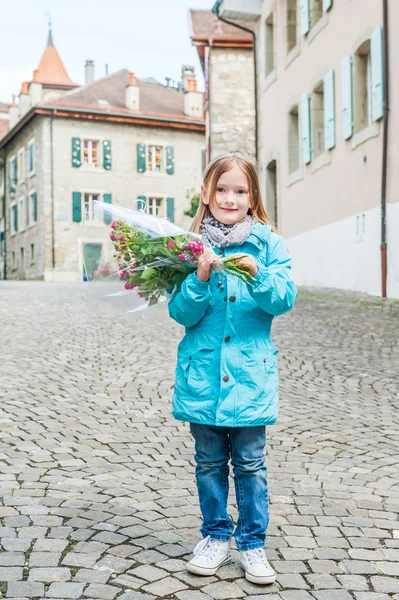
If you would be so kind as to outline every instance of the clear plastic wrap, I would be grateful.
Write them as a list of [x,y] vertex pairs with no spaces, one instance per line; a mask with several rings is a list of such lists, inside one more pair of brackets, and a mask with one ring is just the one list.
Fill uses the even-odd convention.
[[[86,280],[90,282],[92,291],[106,298],[117,298],[121,307],[128,312],[137,312],[166,300],[170,294],[179,289],[185,278],[197,269],[198,258],[206,248],[201,236],[184,230],[167,219],[150,215],[141,210],[134,210],[96,201],[93,205],[93,211],[89,222],[85,222],[82,246],[88,246],[89,233],[93,228],[93,223],[105,223],[109,227],[102,227],[104,238],[101,244],[101,253],[97,256],[94,264],[91,254],[82,247],[82,253]],[[252,278],[244,267],[236,264],[237,259],[221,259],[214,264],[215,270],[236,276],[249,284]],[[125,295],[129,295],[131,302],[120,300]]]

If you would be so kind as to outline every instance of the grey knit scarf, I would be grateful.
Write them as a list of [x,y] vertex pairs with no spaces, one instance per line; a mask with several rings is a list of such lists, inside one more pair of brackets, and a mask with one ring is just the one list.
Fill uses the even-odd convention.
[[242,244],[249,236],[256,221],[252,216],[248,215],[239,222],[231,225],[228,225],[221,223],[211,215],[212,216],[205,217],[202,223],[202,235],[213,245],[219,247],[223,247]]

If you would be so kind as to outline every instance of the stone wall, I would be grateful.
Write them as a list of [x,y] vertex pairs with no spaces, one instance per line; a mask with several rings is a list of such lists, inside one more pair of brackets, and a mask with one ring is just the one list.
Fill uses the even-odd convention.
[[210,52],[209,86],[210,106],[209,104],[210,117],[211,159],[225,151],[241,150],[255,157],[255,109],[253,49],[212,48]]

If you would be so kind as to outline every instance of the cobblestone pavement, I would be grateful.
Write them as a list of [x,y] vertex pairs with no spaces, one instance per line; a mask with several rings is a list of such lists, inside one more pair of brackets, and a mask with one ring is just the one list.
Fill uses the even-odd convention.
[[[2,401],[0,407],[0,597],[27,599],[35,598],[149,600],[160,597],[193,600],[256,598],[260,600],[399,600],[399,343],[399,303],[328,291],[316,292],[303,291],[295,311],[275,321],[274,340],[280,349],[281,407],[279,423],[268,429],[268,457],[271,515],[266,551],[279,576],[272,587],[248,584],[235,560],[208,579],[187,574],[184,566],[199,536],[200,518],[194,478],[193,447],[187,425],[173,421],[169,411],[176,345],[182,330],[166,317],[165,307],[156,307],[145,319],[125,315],[104,301],[88,301],[84,286],[4,281],[0,286],[1,344],[0,381]],[[230,514],[237,515],[231,486]]]

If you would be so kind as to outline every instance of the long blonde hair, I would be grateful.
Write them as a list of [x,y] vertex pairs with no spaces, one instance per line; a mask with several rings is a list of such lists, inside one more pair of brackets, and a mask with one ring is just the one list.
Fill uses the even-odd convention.
[[270,221],[262,201],[256,166],[256,164],[247,156],[243,153],[239,152],[227,152],[217,157],[210,162],[205,170],[203,177],[203,182],[209,201],[208,205],[203,202],[201,193],[198,209],[190,229],[193,233],[201,233],[201,225],[204,219],[212,214],[210,208],[215,200],[217,184],[221,176],[232,168],[234,162],[240,167],[245,174],[248,182],[251,208],[249,212],[258,222],[270,225],[273,231],[277,231],[275,225]]

